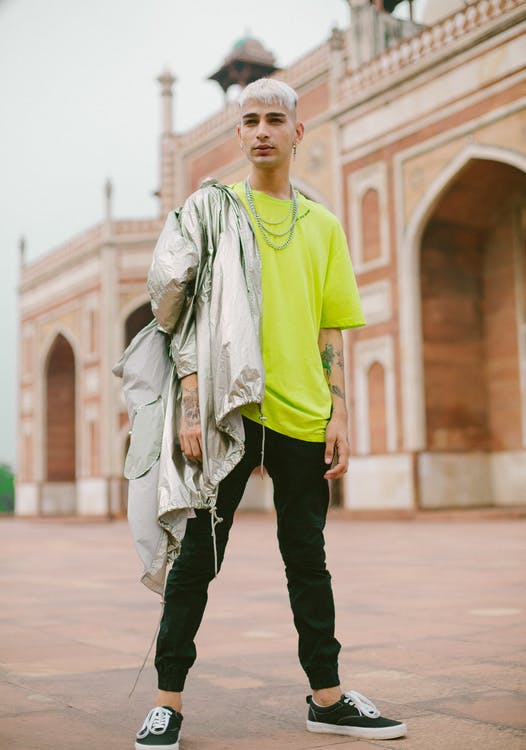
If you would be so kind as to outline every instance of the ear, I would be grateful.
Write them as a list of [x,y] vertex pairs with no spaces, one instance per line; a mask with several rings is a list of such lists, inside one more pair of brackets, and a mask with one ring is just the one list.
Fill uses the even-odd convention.
[[295,127],[296,137],[296,141],[297,143],[301,142],[304,136],[305,129],[304,126],[303,122],[297,122]]

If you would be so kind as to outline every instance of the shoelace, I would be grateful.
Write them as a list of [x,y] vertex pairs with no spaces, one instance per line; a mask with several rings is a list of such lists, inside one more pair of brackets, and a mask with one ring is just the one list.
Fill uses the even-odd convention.
[[344,702],[355,706],[361,714],[370,718],[376,718],[380,717],[380,712],[372,702],[365,696],[355,691],[349,691],[344,694]]
[[167,727],[172,713],[167,709],[163,707],[154,707],[148,714],[141,728],[137,733],[137,738],[141,739],[150,734],[158,735],[163,734]]

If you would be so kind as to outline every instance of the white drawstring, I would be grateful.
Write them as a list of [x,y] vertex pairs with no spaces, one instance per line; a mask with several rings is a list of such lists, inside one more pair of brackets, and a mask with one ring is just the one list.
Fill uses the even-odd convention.
[[216,537],[215,528],[217,524],[222,522],[224,520],[218,516],[216,507],[215,505],[210,508],[211,520],[211,533],[213,542],[214,558],[214,575],[217,576],[218,574],[218,565],[217,544]]
[[143,671],[147,662],[154,645],[156,641],[157,637],[159,631],[164,609],[165,602],[163,597],[161,601],[161,612],[156,628],[155,632],[145,657],[139,670],[132,688],[128,696],[129,699],[133,694]]
[[[157,638],[164,610],[165,603],[164,598],[161,602],[161,614],[153,637],[145,657],[138,672],[131,690],[128,696],[130,699],[133,694],[150,655]],[[211,520],[214,555],[214,567],[215,577],[218,573],[218,561],[216,537],[215,530],[215,526],[224,520],[217,515],[217,511],[215,505],[210,508]]]
[[258,411],[260,411],[259,418],[261,422],[262,426],[262,440],[261,451],[260,470],[260,474],[262,479],[264,479],[264,470],[265,448],[265,439],[266,435],[265,430],[265,426],[264,421],[265,423],[266,418],[263,414],[261,404]]
[[355,691],[349,691],[344,694],[344,702],[355,706],[361,715],[371,718],[376,718],[380,717],[380,712],[372,702],[365,696]]

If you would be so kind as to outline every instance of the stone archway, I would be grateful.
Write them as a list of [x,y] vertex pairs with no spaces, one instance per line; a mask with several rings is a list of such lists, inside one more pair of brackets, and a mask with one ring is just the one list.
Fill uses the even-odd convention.
[[141,305],[128,314],[125,320],[124,327],[124,333],[125,347],[127,347],[136,334],[152,320],[154,316],[153,315],[150,301]]
[[76,376],[75,357],[72,347],[63,334],[58,333],[50,348],[45,367],[45,393],[46,397],[45,420],[45,482],[43,490],[41,510],[43,514],[75,512],[76,450]]
[[[140,330],[148,324],[154,317],[152,311],[150,302],[145,302],[134,309],[127,315],[124,321],[124,346],[127,347]],[[118,514],[124,516],[127,514],[128,481],[121,473],[121,478],[119,496],[119,505]],[[123,466],[129,446],[129,435],[127,435],[124,444],[122,459],[122,466]],[[127,416],[124,410],[121,415],[121,420],[126,424],[127,420]]]
[[[525,405],[521,374],[524,367],[525,285],[524,267],[525,259],[526,174],[515,167],[496,160],[475,158],[468,161],[444,189],[422,228],[420,248],[420,288],[424,419],[423,450],[419,463],[420,498],[425,507],[452,505],[478,505],[526,501],[523,419]],[[506,466],[513,466],[513,470],[506,479]]]
[[[127,515],[128,501],[128,496],[129,480],[122,475],[121,476],[120,490],[119,497],[119,504],[118,515],[124,517]],[[130,445],[130,434],[128,433],[124,442],[124,447],[122,457],[122,465],[124,466],[125,461]]]

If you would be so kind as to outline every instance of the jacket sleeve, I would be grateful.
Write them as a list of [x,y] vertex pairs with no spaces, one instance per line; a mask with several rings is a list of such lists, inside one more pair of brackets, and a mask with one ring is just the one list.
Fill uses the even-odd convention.
[[175,330],[172,336],[170,346],[170,352],[178,378],[181,379],[190,374],[197,372],[198,368],[197,363],[197,354],[196,325],[193,307],[190,300],[183,311],[180,316]]
[[[160,329],[169,334],[173,333],[190,294],[199,264],[199,246],[192,239],[192,235],[182,229],[178,212],[172,211],[168,215],[163,229],[155,247],[151,266],[148,274],[147,285],[152,301],[152,309]],[[198,240],[200,236],[199,225],[197,224],[194,235]],[[191,223],[197,220],[196,215],[188,218]]]

